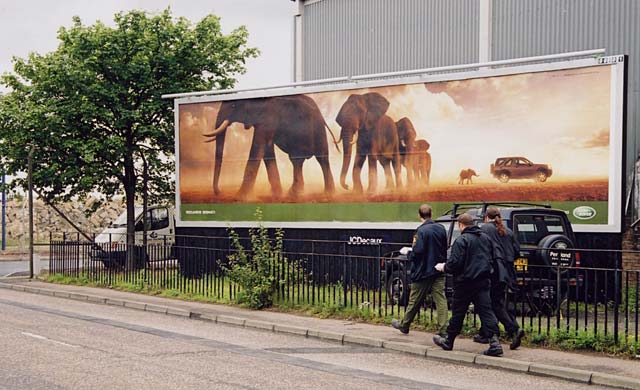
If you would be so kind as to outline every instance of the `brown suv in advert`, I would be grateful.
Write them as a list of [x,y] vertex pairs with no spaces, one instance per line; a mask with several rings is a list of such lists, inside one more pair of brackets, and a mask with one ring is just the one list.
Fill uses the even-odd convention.
[[491,164],[490,173],[501,182],[505,183],[512,179],[534,179],[540,182],[545,182],[553,173],[552,168],[546,164],[536,164],[523,157],[501,157],[496,159],[495,163]]

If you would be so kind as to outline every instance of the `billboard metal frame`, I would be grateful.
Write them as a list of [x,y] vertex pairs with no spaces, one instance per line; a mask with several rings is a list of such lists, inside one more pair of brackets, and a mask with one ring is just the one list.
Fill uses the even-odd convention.
[[[165,98],[174,98],[176,178],[176,227],[256,227],[256,221],[183,221],[181,211],[179,163],[180,163],[180,134],[179,127],[180,105],[187,104],[292,95],[421,83],[429,83],[532,73],[596,66],[612,66],[609,161],[608,224],[584,225],[576,224],[573,229],[577,232],[600,232],[617,233],[621,231],[622,214],[623,160],[625,81],[625,56],[621,55],[575,59],[566,58],[600,53],[604,50],[570,53],[559,55],[527,58],[523,61],[513,60],[488,63],[464,65],[405,72],[360,76],[356,78],[341,78],[262,89],[239,90],[231,93],[212,94],[212,91],[180,94],[164,95]],[[331,229],[386,229],[415,230],[415,222],[320,222],[316,221],[302,222],[272,222],[266,221],[262,224],[267,227]],[[549,61],[554,59],[566,59],[561,61],[538,63],[542,61]],[[517,66],[492,68],[491,66],[500,66],[522,64]],[[476,70],[458,71],[462,69],[474,69]]]

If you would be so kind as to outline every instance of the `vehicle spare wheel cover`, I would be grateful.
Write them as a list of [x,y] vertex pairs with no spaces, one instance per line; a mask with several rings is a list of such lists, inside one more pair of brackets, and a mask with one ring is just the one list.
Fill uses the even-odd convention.
[[575,263],[575,255],[574,251],[567,251],[562,249],[574,249],[574,244],[567,236],[560,234],[554,234],[544,237],[539,243],[539,254],[545,265],[554,266],[573,267]]

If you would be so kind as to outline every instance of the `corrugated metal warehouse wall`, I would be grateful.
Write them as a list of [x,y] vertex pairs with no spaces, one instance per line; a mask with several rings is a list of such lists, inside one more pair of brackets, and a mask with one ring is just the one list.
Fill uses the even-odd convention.
[[491,40],[489,53],[492,60],[498,60],[601,48],[607,48],[607,55],[629,54],[629,71],[627,101],[627,149],[626,172],[630,172],[640,148],[640,139],[637,135],[640,122],[640,0],[382,0],[310,0],[302,3],[302,79],[306,80],[479,62],[479,37],[481,6],[490,5]]
[[478,56],[478,2],[474,0],[340,0],[336,1],[306,1],[302,14],[302,76],[304,80],[320,79],[341,76],[376,73],[475,62]]

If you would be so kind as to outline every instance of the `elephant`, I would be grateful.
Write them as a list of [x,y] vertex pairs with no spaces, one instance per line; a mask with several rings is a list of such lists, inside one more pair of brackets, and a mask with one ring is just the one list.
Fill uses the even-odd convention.
[[415,141],[413,149],[414,150],[416,173],[415,180],[420,184],[429,185],[431,168],[432,166],[432,161],[430,153],[428,151],[430,147],[429,142],[423,139],[419,139]]
[[398,131],[399,145],[399,150],[401,166],[404,165],[407,171],[407,184],[413,183],[419,176],[417,161],[418,163],[418,157],[416,154],[415,147],[416,131],[410,119],[404,117],[395,123]]
[[384,169],[386,180],[386,189],[393,188],[394,184],[391,172],[391,164],[395,175],[395,184],[398,188],[402,187],[402,181],[400,175],[400,163],[398,134],[395,122],[386,113],[390,102],[380,94],[375,92],[363,94],[351,94],[342,106],[336,118],[336,122],[341,126],[341,132],[339,138],[343,143],[343,160],[340,177],[341,187],[349,189],[345,179],[351,162],[352,145],[356,143],[356,153],[352,175],[355,192],[361,193],[363,189],[360,174],[366,158],[368,162],[369,173],[368,192],[375,191],[377,184],[377,167],[376,162],[380,162]]
[[306,95],[292,95],[261,98],[224,101],[221,105],[216,119],[214,131],[202,134],[208,138],[205,142],[216,142],[213,183],[213,190],[216,195],[220,194],[219,182],[227,127],[234,123],[242,123],[246,130],[254,128],[253,138],[241,186],[236,197],[244,200],[253,190],[261,160],[265,163],[272,194],[276,198],[281,198],[282,190],[278,168],[276,162],[274,144],[287,154],[293,165],[293,182],[288,195],[296,198],[304,189],[303,164],[305,160],[315,156],[323,172],[325,193],[331,194],[336,190],[329,162],[328,144],[326,129],[330,133],[338,150],[338,142],[326,123],[315,101]]
[[475,176],[480,176],[472,169],[464,169],[460,171],[459,177],[458,184],[472,184],[472,177]]

